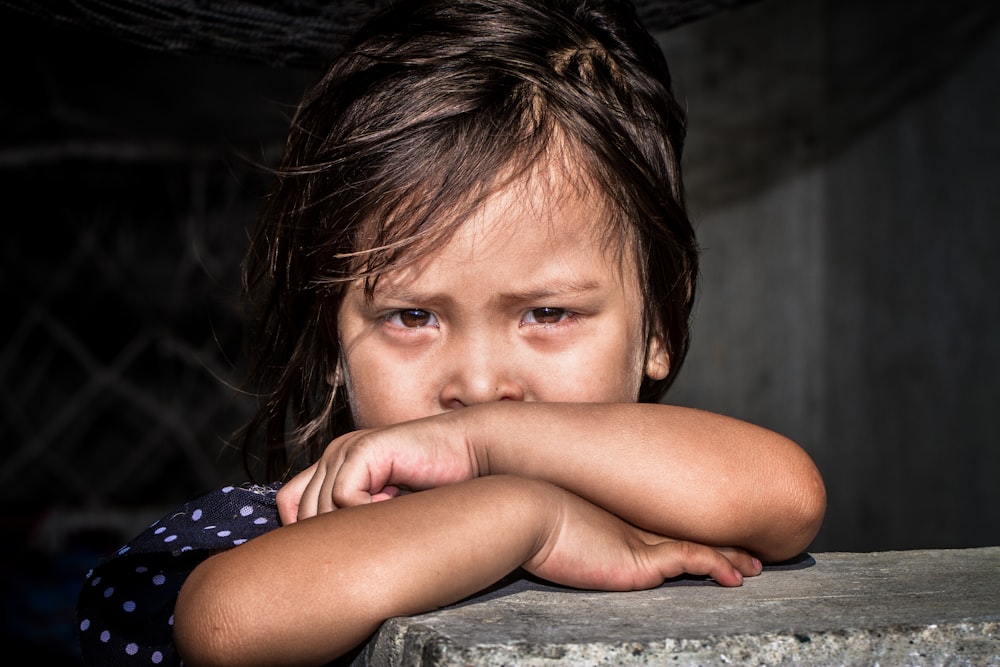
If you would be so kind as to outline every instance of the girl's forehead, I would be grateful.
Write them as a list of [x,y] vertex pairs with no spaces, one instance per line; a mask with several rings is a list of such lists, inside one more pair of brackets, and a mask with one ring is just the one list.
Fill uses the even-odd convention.
[[632,282],[636,267],[633,254],[624,251],[629,245],[608,240],[617,237],[607,209],[592,191],[548,179],[525,180],[511,184],[490,196],[456,226],[444,241],[422,252],[412,249],[378,278],[380,290],[398,290],[406,285],[454,282],[465,280],[492,282],[501,275],[501,282],[529,291],[551,289],[553,285],[584,285]]
[[542,231],[554,238],[567,233],[606,243],[621,235],[621,225],[616,225],[606,196],[594,182],[571,153],[561,151],[535,163],[513,178],[499,179],[498,185],[485,195],[462,219],[456,229],[472,230],[484,242],[508,242],[514,236],[530,231],[536,238]]
[[610,263],[618,268],[635,267],[634,230],[603,189],[589,175],[582,160],[575,159],[573,152],[560,149],[532,162],[511,165],[506,172],[489,179],[479,192],[451,193],[437,189],[433,175],[427,189],[416,185],[404,206],[380,215],[373,211],[359,232],[354,275],[364,279],[367,293],[387,279],[396,284],[405,275],[412,277],[446,256],[450,261],[500,262],[510,259],[499,251],[516,247],[519,253],[546,263],[557,248],[561,257]]

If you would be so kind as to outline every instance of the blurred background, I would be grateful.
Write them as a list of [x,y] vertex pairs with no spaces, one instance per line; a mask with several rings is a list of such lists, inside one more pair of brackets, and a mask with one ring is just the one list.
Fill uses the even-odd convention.
[[[1000,3],[971,1],[735,0],[729,2],[648,0],[637,5],[668,56],[690,124],[685,163],[689,202],[704,250],[692,351],[668,400],[750,420],[793,437],[812,454],[828,482],[829,512],[813,552],[1000,546],[1000,442],[996,428],[1000,395],[1000,267]],[[292,107],[341,37],[368,8],[347,2],[203,3],[182,0],[54,3],[0,1],[0,183],[4,230],[0,278],[6,315],[0,338],[0,521],[13,542],[0,573],[4,640],[54,664],[78,664],[73,604],[87,568],[169,509],[210,489],[244,480],[239,457],[224,444],[251,404],[232,387],[240,380],[239,262],[268,180],[263,168],[276,162]]]

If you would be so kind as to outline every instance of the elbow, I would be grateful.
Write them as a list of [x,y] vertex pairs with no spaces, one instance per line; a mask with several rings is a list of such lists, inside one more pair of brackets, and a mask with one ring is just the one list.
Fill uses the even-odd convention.
[[810,458],[806,457],[799,464],[785,469],[781,477],[784,481],[781,491],[771,497],[770,508],[767,512],[767,527],[746,547],[765,563],[778,563],[792,559],[804,553],[819,532],[826,514],[827,496],[824,480]]
[[768,554],[766,560],[770,562],[779,562],[793,558],[805,552],[817,535],[825,517],[827,506],[827,497],[825,484],[817,468],[809,461],[800,474],[795,477],[796,483],[790,486],[786,513],[782,522],[780,546],[774,553]]
[[797,518],[800,538],[799,553],[806,550],[819,532],[826,514],[827,506],[827,496],[825,484],[818,470],[814,465],[811,465],[802,489],[800,507]]
[[173,634],[176,651],[186,667],[227,667],[324,665],[347,652],[366,635],[332,631],[349,624],[322,612],[299,614],[302,609],[309,610],[312,606],[298,597],[261,585],[268,577],[246,566],[247,559],[254,560],[255,552],[247,552],[245,545],[209,557],[192,571],[179,592],[174,609]]
[[225,600],[234,598],[227,595],[217,594],[211,590],[212,577],[206,576],[206,571],[211,569],[210,559],[191,572],[179,593],[175,607],[173,629],[175,646],[183,664],[189,667],[222,667],[247,664],[247,637],[252,636],[239,631],[239,616],[234,609],[225,609]]

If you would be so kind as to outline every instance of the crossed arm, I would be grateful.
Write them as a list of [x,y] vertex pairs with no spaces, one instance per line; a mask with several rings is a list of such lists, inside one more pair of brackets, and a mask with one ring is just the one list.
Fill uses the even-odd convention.
[[504,403],[472,407],[387,428],[351,433],[333,442],[321,460],[284,486],[278,499],[284,527],[207,560],[191,574],[178,599],[175,617],[175,638],[186,664],[323,664],[364,641],[386,618],[422,612],[458,601],[490,585],[518,566],[557,583],[593,589],[626,590],[649,588],[682,573],[706,575],[731,587],[760,572],[760,561],[782,560],[802,552],[817,532],[826,506],[822,482],[809,457],[795,444],[765,429],[700,411],[656,405],[534,404]]

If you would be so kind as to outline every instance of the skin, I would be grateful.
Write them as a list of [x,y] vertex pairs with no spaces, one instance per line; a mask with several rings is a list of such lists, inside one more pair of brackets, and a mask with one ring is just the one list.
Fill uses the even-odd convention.
[[175,637],[186,665],[322,664],[360,644],[387,618],[430,610],[474,594],[519,566],[557,583],[599,590],[631,590],[651,587],[684,573],[710,576],[725,587],[760,573],[761,561],[782,560],[800,553],[816,534],[826,507],[822,482],[810,458],[783,436],[737,420],[687,408],[635,403],[643,376],[664,378],[670,363],[655,340],[646,340],[635,259],[603,244],[596,232],[606,220],[599,201],[561,177],[559,170],[548,169],[496,195],[441,248],[408,269],[384,275],[371,302],[356,284],[339,309],[338,331],[344,350],[336,379],[348,393],[358,430],[332,441],[320,460],[290,481],[277,495],[284,527],[205,560],[189,577],[176,603]]

